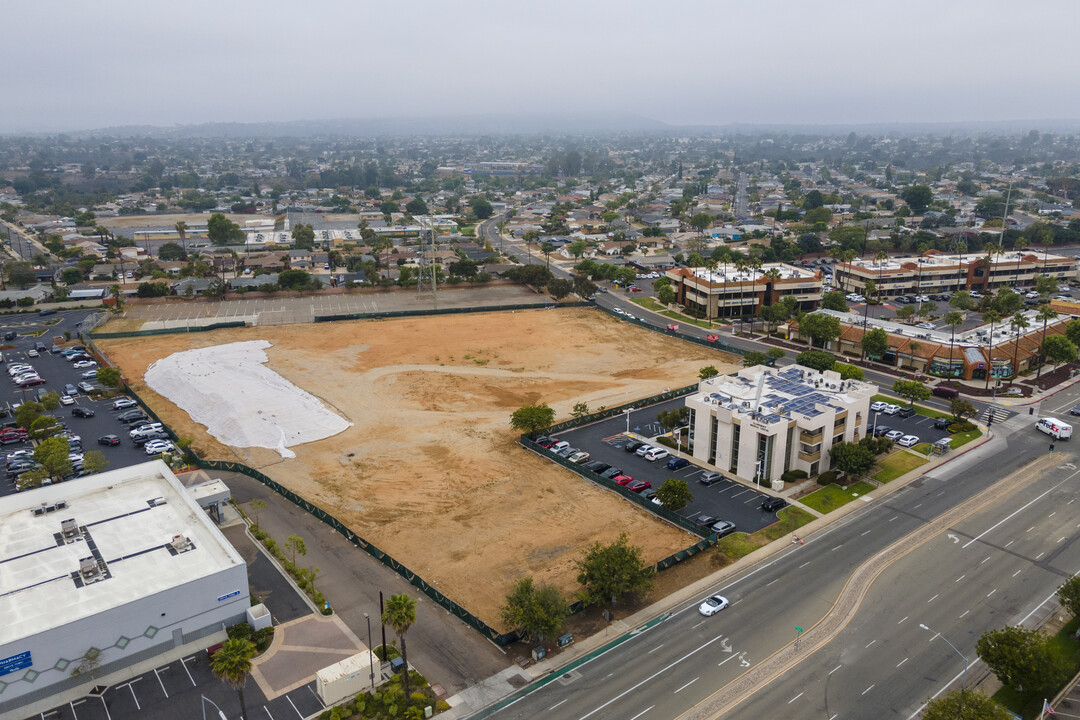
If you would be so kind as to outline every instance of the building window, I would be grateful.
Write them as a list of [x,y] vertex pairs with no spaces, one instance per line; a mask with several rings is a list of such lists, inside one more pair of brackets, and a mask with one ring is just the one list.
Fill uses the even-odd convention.
[[711,422],[711,433],[710,452],[708,462],[715,465],[717,453],[716,451],[718,439],[718,420],[715,414],[710,414]]
[[840,434],[833,437],[832,442],[833,446],[843,442],[844,438],[844,434]]
[[741,426],[736,423],[733,427],[731,457],[730,472],[737,473],[737,469],[739,456],[739,448],[741,433]]
[[771,475],[772,456],[773,436],[758,433],[758,447],[757,458],[760,465],[759,478],[763,481],[769,479]]

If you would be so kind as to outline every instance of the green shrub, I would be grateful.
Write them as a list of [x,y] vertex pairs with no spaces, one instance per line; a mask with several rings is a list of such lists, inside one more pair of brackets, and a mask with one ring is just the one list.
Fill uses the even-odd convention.
[[835,483],[837,480],[838,475],[836,471],[829,470],[818,475],[817,479],[817,483],[821,485],[827,485]]
[[[374,653],[381,661],[386,662],[400,656],[400,653],[394,645],[383,646],[381,645],[374,648]],[[395,675],[395,679],[399,676]]]
[[270,626],[265,628],[255,631],[252,639],[255,643],[257,648],[260,652],[264,652],[271,644],[274,636],[274,626]]
[[234,625],[227,628],[227,634],[230,639],[239,639],[252,640],[254,633],[254,631],[250,624],[243,622]]
[[965,420],[964,421],[952,423],[948,427],[949,433],[954,433],[969,432],[975,429],[975,425],[969,421]]
[[785,483],[794,482],[808,478],[808,473],[800,469],[794,469],[783,473],[781,478]]
[[449,703],[444,700],[440,699],[435,704],[435,710],[438,712],[444,712],[450,709]]
[[655,444],[663,445],[669,448],[675,449],[677,445],[670,437],[662,436],[655,439]]

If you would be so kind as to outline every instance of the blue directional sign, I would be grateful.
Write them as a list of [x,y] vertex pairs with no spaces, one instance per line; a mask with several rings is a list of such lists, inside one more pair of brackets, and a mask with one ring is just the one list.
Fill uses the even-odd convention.
[[235,590],[229,593],[218,597],[216,601],[220,602],[240,595],[240,590]]
[[0,676],[6,675],[31,666],[32,662],[30,650],[0,660]]

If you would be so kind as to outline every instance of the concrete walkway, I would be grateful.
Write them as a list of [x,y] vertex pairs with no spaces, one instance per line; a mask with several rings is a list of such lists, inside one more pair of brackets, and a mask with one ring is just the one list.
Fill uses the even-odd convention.
[[357,654],[369,650],[337,616],[309,615],[276,627],[274,639],[270,647],[265,653],[254,660],[251,675],[268,699],[273,699],[311,682],[318,670]]

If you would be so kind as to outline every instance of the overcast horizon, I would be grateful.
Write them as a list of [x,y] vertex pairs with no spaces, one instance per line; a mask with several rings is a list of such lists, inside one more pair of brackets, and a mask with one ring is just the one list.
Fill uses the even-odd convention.
[[301,5],[277,1],[216,3],[199,0],[166,6],[115,0],[88,5],[47,0],[8,7],[8,35],[0,43],[4,105],[0,133],[53,132],[136,125],[170,126],[223,122],[255,123],[342,119],[429,118],[525,115],[647,118],[671,125],[852,125],[914,123],[973,123],[1080,118],[1080,65],[1067,58],[1080,5],[1068,0],[1033,0],[1022,7],[999,0],[912,1],[904,5],[826,1],[812,5],[786,0],[765,5],[703,0],[681,0],[663,5],[632,0],[617,3],[553,1],[540,7],[510,5],[489,0],[450,4],[415,0],[372,6],[328,0]]

